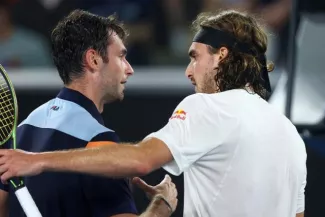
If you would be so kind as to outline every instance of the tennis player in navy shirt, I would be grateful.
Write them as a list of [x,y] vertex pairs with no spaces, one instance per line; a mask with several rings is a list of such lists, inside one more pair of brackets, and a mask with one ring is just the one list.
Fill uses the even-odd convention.
[[[119,137],[114,131],[104,126],[104,122],[101,115],[104,104],[123,99],[124,84],[129,76],[133,75],[133,70],[126,58],[126,49],[123,42],[126,36],[125,30],[114,17],[103,18],[77,9],[58,24],[52,33],[52,45],[54,62],[57,67],[60,76],[65,86],[56,97],[37,108],[17,127],[17,143],[20,149],[33,152],[39,152],[101,146],[119,143]],[[112,179],[96,176],[73,173],[56,173],[48,172],[38,176],[25,178],[25,182],[40,211],[44,217],[133,217],[138,215],[128,179]],[[154,187],[147,185],[140,179],[136,179],[137,183],[150,195],[151,203],[141,217],[152,216],[164,217],[170,216],[177,206],[177,192],[175,186],[171,181],[170,177],[166,177],[159,185]],[[9,217],[24,217],[24,213],[13,191],[9,186],[0,184],[0,217],[5,217],[9,211]],[[62,144],[69,144],[68,147]]]

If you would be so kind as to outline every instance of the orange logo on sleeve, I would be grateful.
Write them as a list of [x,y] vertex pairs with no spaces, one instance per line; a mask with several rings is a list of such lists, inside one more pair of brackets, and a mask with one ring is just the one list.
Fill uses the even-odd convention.
[[175,119],[185,120],[186,118],[187,111],[186,113],[184,110],[180,109],[178,111],[177,109],[171,117],[170,120],[174,119],[177,118]]

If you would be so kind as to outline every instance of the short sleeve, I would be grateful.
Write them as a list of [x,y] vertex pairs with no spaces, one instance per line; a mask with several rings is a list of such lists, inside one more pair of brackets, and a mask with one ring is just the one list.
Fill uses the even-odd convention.
[[307,181],[306,172],[304,178],[304,179],[300,187],[297,200],[297,208],[296,213],[300,213],[304,212],[305,208],[305,189]]
[[[106,217],[121,214],[129,213],[133,214],[137,214],[137,210],[132,194],[128,179],[114,179],[89,175],[81,175],[82,184],[84,193],[90,207],[91,207],[92,217]],[[115,132],[111,131],[108,131],[97,135],[88,143],[87,147],[93,147],[95,146],[115,144],[119,142],[119,138]]]
[[162,140],[169,148],[175,160],[163,166],[164,169],[174,175],[179,175],[204,155],[215,148],[224,143],[233,130],[238,125],[236,119],[220,111],[220,107],[216,102],[212,102],[211,98],[207,97],[203,94],[194,94],[185,98],[175,109],[167,124],[160,130],[147,136],[145,139],[152,137]]
[[119,143],[120,141],[120,140],[117,134],[113,131],[108,131],[101,133],[92,138],[91,141],[88,142],[87,147],[87,148],[99,146],[113,144]]

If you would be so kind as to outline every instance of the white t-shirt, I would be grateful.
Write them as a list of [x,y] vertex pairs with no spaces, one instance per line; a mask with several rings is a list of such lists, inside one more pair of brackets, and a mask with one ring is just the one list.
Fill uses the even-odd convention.
[[184,198],[184,217],[295,217],[296,213],[304,212],[304,191],[306,183],[306,152],[304,143],[293,124],[283,115],[277,111],[257,94],[252,94],[243,89],[237,89],[214,94],[205,94],[201,93],[188,96],[178,105],[166,126],[157,132],[150,134],[146,138],[155,137],[165,142],[174,157],[173,161],[164,166],[165,170],[175,175],[184,174],[185,193]]

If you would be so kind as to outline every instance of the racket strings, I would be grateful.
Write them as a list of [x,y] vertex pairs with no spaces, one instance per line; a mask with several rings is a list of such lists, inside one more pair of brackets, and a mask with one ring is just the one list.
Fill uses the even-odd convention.
[[1,75],[0,77],[0,140],[3,140],[7,138],[11,132],[12,129],[14,124],[14,109],[12,95],[10,90],[5,80]]
[[13,119],[9,116],[11,115],[8,116],[8,111],[3,110],[5,109],[0,109],[0,115],[1,113],[0,122],[0,132],[2,135],[1,134],[1,139],[3,139],[7,136],[9,135],[11,128],[10,130],[12,124],[9,122]]

